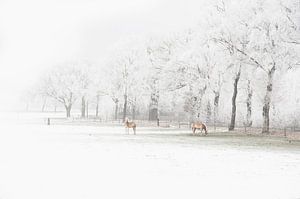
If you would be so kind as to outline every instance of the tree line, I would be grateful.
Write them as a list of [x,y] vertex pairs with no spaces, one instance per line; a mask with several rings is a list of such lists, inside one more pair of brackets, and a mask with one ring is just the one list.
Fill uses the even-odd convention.
[[93,64],[87,61],[66,62],[52,68],[44,74],[39,83],[36,90],[41,99],[49,99],[53,105],[61,104],[65,109],[67,118],[71,116],[71,109],[75,104],[80,105],[82,118],[86,116],[88,105],[92,103],[95,110],[95,115],[99,116],[99,101],[104,98],[111,101],[111,117],[115,119],[130,117],[134,119],[141,115],[151,120],[156,120],[164,115],[172,116],[181,115],[190,121],[201,120],[215,125],[222,121],[227,122],[230,130],[234,130],[237,121],[251,128],[253,123],[260,124],[263,133],[269,133],[270,126],[283,125],[290,125],[292,121],[297,123],[300,115],[300,97],[296,91],[300,87],[295,74],[299,74],[300,56],[300,2],[295,0],[289,0],[284,2],[277,0],[258,0],[246,2],[235,0],[213,1],[205,13],[201,13],[201,18],[196,26],[180,32],[146,38],[129,38],[116,45],[110,54],[101,65]]

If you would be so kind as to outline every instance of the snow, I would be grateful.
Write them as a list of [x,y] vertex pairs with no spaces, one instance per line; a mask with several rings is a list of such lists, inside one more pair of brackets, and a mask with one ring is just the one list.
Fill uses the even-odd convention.
[[0,199],[7,199],[49,199],[69,199],[130,198],[257,198],[272,199],[276,198],[293,199],[300,197],[300,147],[296,145],[290,147],[267,145],[257,145],[250,141],[220,137],[211,134],[206,137],[201,135],[193,136],[186,130],[176,130],[148,128],[139,128],[136,136],[126,134],[123,127],[78,126],[58,125],[51,126],[32,124],[2,124],[0,128]]

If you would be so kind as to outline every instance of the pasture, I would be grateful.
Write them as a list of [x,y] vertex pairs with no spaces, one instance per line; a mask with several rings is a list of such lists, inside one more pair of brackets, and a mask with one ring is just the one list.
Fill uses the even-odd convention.
[[143,127],[137,128],[137,135],[133,135],[132,128],[129,135],[126,134],[124,127],[118,126],[51,125],[32,124],[3,124],[0,128],[0,199],[11,199],[28,198],[32,199],[49,198],[63,199],[70,198],[74,199],[119,198],[265,198],[288,198],[295,199],[300,197],[300,143],[296,140],[289,142],[288,138],[257,135],[249,135],[237,132],[231,133],[222,131],[211,133],[206,136],[199,134],[193,136],[190,129]]

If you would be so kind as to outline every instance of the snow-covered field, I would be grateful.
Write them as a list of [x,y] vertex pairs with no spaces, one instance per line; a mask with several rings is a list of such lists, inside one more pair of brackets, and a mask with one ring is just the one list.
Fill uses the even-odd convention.
[[289,143],[281,138],[264,138],[237,136],[227,136],[220,133],[207,136],[192,136],[187,130],[177,130],[140,128],[137,135],[126,135],[123,127],[112,127],[53,125],[53,126],[26,124],[19,125],[3,124],[0,128],[0,199],[62,199],[139,198],[231,198],[295,199],[300,198],[300,147],[298,143]]

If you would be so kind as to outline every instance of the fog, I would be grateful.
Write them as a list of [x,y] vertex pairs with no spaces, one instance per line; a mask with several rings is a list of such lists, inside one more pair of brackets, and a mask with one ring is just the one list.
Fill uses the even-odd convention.
[[41,73],[47,68],[52,66],[61,61],[79,59],[77,60],[87,59],[96,63],[101,62],[106,55],[110,46],[122,39],[132,36],[141,37],[169,32],[175,32],[179,29],[189,28],[197,23],[201,12],[204,8],[203,2],[194,0],[185,1],[155,0],[132,0],[128,1],[118,0],[109,1],[77,0],[46,1],[34,0],[22,1],[24,0],[0,0],[0,88],[1,92],[0,105],[0,110],[16,110],[21,108],[19,103],[21,95],[37,81]]

